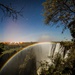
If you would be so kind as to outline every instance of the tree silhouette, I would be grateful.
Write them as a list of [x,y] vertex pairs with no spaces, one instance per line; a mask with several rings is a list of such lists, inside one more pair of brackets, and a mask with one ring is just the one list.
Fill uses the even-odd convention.
[[[2,3],[0,3],[0,8],[4,14],[5,15],[12,18],[14,21],[14,19],[17,20],[18,16],[22,16],[23,17],[23,15],[21,13],[22,9],[24,8],[21,8],[21,10],[17,11],[15,8],[14,9],[10,3],[10,6],[8,6]],[[3,20],[3,16],[1,19]],[[5,16],[4,15],[4,17],[5,17]]]
[[45,23],[48,24],[52,25],[50,24],[53,23],[57,23],[58,22],[62,24],[55,26],[58,27],[62,25],[64,26],[62,33],[65,31],[64,30],[68,28],[70,30],[71,34],[72,38],[73,36],[73,41],[75,41],[75,0],[47,0],[43,3],[44,9]]

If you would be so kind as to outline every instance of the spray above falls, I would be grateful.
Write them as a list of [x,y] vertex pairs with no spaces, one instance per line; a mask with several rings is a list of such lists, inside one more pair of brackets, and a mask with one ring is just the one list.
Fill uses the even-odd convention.
[[60,43],[46,42],[42,42],[44,43],[38,43],[33,45],[26,48],[25,48],[17,53],[8,60],[2,68],[0,72],[0,75],[33,75],[35,72],[36,74],[36,72],[38,69],[40,65],[39,61],[40,62],[42,62],[46,61],[50,63],[51,65],[52,61],[51,63],[51,58],[54,58],[57,53],[59,53],[63,59],[64,55],[64,47],[61,46]]

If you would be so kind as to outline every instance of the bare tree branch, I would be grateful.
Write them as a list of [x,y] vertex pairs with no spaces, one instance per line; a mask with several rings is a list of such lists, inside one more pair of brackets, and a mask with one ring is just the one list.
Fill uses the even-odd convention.
[[18,16],[22,16],[23,17],[23,15],[21,13],[21,12],[24,7],[19,11],[18,11],[13,8],[11,7],[13,6],[7,6],[1,3],[0,4],[0,8],[3,12],[5,14],[9,17],[12,17],[13,19],[17,19]]

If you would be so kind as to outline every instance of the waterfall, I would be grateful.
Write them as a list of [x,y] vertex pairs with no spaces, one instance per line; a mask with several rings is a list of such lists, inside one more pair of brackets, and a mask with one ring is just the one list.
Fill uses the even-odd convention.
[[60,53],[63,58],[63,55],[64,49],[65,48],[61,47],[60,43],[47,42],[43,43],[45,42],[41,43],[38,43],[34,45],[30,46],[26,48],[25,48],[17,53],[8,60],[2,68],[0,72],[0,75],[31,75],[35,72],[36,74],[36,71],[39,67],[40,63],[38,62],[42,62],[46,61],[50,63],[51,63],[51,58],[52,58],[57,54],[55,53]]

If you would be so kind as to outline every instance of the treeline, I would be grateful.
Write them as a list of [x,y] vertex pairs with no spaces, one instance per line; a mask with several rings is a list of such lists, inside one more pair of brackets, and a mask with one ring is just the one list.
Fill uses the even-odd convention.
[[0,43],[0,69],[6,61],[13,55],[20,50],[21,50],[26,47],[30,45],[37,43],[35,42],[25,42],[21,43]]

